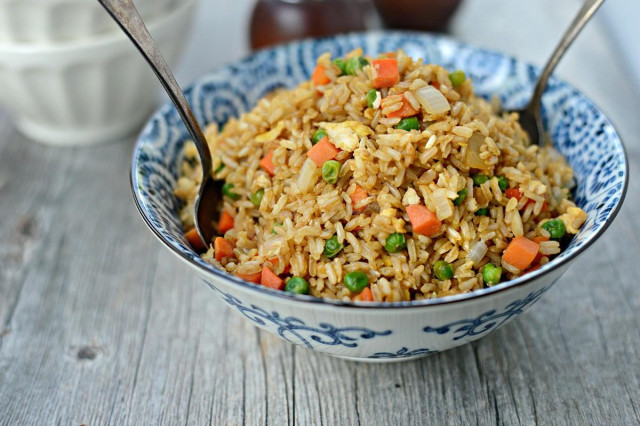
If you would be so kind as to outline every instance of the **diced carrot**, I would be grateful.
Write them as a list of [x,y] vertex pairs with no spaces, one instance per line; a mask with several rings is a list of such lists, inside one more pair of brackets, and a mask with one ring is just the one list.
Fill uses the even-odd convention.
[[373,88],[379,88],[390,87],[396,84],[399,80],[398,61],[394,58],[383,58],[372,61],[373,77]]
[[517,268],[522,271],[526,270],[534,261],[539,251],[539,244],[522,236],[521,237],[517,237],[512,240],[504,251],[502,258],[505,262]]
[[433,80],[435,81],[431,81],[429,84],[439,90],[441,85],[437,80]]
[[215,259],[219,261],[226,257],[234,256],[233,248],[234,248],[232,244],[223,237],[216,237],[214,241],[214,249]]
[[284,281],[266,266],[263,266],[260,283],[264,286],[274,289],[283,290],[284,286]]
[[312,81],[314,85],[319,86],[325,85],[329,83],[331,81],[329,77],[326,75],[326,71],[324,67],[320,65],[317,65],[312,75]]
[[524,271],[523,272],[522,274],[524,275],[539,269],[541,268],[541,265],[539,264],[535,264],[535,265]]
[[[393,118],[397,117],[401,118],[410,117],[415,115],[419,112],[412,107],[410,103],[409,103],[403,95],[402,107],[398,110],[389,113],[386,117]],[[382,102],[382,108],[384,108],[384,98]]]
[[436,214],[423,205],[417,204],[406,206],[407,213],[412,226],[413,232],[419,234],[429,237],[439,232],[441,228],[441,223]]
[[530,239],[537,244],[539,244],[542,242],[549,241],[549,238],[544,236],[536,236]]
[[234,227],[234,220],[233,216],[225,210],[221,213],[218,225],[218,231],[222,234],[223,234]]
[[507,188],[505,192],[506,197],[510,199],[511,198],[515,198],[519,201],[522,197],[523,195],[521,191],[517,188]]
[[205,249],[205,246],[198,233],[195,227],[186,232],[185,236],[195,251],[201,251]]
[[358,185],[356,185],[356,187],[354,191],[350,196],[352,202],[352,206],[354,206],[353,211],[353,212],[357,213],[361,213],[367,207],[365,206],[360,207],[355,209],[355,205],[364,199],[368,197],[368,195],[367,191]]
[[[277,257],[268,260],[276,269],[279,264],[279,260]],[[283,274],[287,274],[290,270],[292,265],[288,264],[284,267],[283,272]]]
[[261,167],[263,167],[272,177],[275,173],[275,167],[272,160],[273,155],[273,151],[269,151],[260,161],[259,163]]
[[[545,241],[549,241],[548,237],[541,236],[538,236],[531,238],[532,241],[538,244]],[[544,256],[539,250],[533,262],[533,264],[538,264],[543,256]]]
[[363,301],[372,302],[373,300],[373,296],[371,291],[369,287],[366,287],[361,291],[360,296],[360,300]]
[[246,281],[255,283],[259,284],[261,280],[262,273],[261,271],[256,273],[250,274],[242,274],[236,273],[235,275],[240,278]]
[[315,162],[318,167],[322,167],[323,163],[329,160],[335,159],[339,151],[329,140],[327,136],[325,136],[308,151],[307,154],[308,157]]

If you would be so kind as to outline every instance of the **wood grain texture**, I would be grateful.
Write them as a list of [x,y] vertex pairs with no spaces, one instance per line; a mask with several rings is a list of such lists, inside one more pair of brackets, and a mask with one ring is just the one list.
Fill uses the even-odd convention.
[[[640,198],[640,123],[637,119],[640,96],[625,84],[625,75],[597,21],[578,40],[559,68],[559,74],[574,82],[612,117],[626,143],[632,170],[629,195],[615,223],[534,308],[496,332],[472,344],[412,362],[384,365],[351,363],[295,347],[259,331],[217,299],[215,295],[153,238],[137,215],[129,194],[128,169],[133,140],[87,149],[57,149],[40,146],[18,134],[4,111],[0,111],[0,425],[281,424],[558,424],[640,424],[640,261]],[[499,49],[541,63],[579,2],[509,2],[500,0],[467,1],[452,30],[461,39]],[[500,7],[501,15],[491,17],[488,29],[473,23],[484,7]],[[229,22],[240,22],[252,2],[242,0],[237,10],[228,7]],[[211,26],[212,35],[239,34],[244,28],[225,29],[222,17],[215,15],[222,28]],[[509,22],[520,30],[514,37],[503,39],[499,30]],[[192,55],[184,65],[190,71],[198,58]],[[236,53],[226,52],[219,61],[230,60]],[[203,13],[213,9],[203,3]]]

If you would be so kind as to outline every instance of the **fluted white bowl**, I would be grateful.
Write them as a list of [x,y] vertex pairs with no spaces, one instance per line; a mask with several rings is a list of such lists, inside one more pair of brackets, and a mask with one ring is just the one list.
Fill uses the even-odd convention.
[[[118,27],[104,11],[98,2],[94,0],[0,0],[0,43],[47,43],[76,40],[94,36],[109,32],[118,32]],[[144,20],[154,19],[171,11],[179,2],[178,0],[133,0]]]
[[[123,33],[119,32],[83,41],[51,45],[34,45],[0,44],[0,101],[14,116],[17,127],[24,133],[34,139],[44,143],[56,145],[70,145],[93,144],[113,140],[128,134],[137,129],[155,106],[159,85],[145,61]],[[183,48],[191,21],[196,0],[184,0],[167,15],[148,22],[149,29],[169,65],[175,65]]]

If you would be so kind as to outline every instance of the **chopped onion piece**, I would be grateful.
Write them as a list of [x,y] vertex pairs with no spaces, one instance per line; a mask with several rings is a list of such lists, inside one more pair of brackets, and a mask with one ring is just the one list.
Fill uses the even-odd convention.
[[478,265],[488,251],[488,247],[484,241],[480,240],[473,245],[470,250],[467,256],[467,259],[472,261],[476,267]]
[[260,256],[270,258],[278,255],[282,246],[286,244],[286,239],[283,237],[277,237],[268,239],[261,245],[260,250]]
[[444,95],[439,90],[432,86],[426,86],[415,91],[414,95],[428,114],[439,114],[444,113],[450,110],[450,106],[448,101]]
[[375,109],[379,109],[381,104],[382,97],[380,91],[376,91],[376,97],[372,104],[373,108]]
[[482,169],[487,169],[488,167],[484,160],[480,156],[480,149],[485,139],[483,135],[475,131],[469,139],[467,150],[465,158],[465,162],[468,167]]
[[317,182],[321,171],[319,167],[315,164],[313,160],[307,158],[303,164],[297,179],[296,185],[299,193],[303,193],[307,192],[313,188]]
[[437,189],[439,190],[434,191],[430,198],[435,208],[435,212],[439,220],[445,220],[453,215],[453,209],[452,204],[446,196],[446,191],[442,189]]

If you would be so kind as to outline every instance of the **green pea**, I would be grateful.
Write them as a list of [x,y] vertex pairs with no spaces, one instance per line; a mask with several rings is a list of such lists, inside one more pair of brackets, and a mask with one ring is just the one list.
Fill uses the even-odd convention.
[[449,78],[453,86],[453,87],[457,87],[463,84],[466,80],[466,74],[461,70],[457,70],[455,71],[454,71],[449,74]]
[[250,195],[250,200],[255,207],[259,207],[263,198],[265,190],[262,187],[255,192]]
[[509,186],[509,183],[506,177],[502,176],[497,176],[498,181],[498,185],[500,189],[500,190],[504,192]]
[[329,184],[334,184],[337,182],[341,165],[338,161],[334,160],[328,160],[323,163],[321,170],[323,180]]
[[338,240],[337,236],[335,235],[325,242],[323,253],[326,257],[330,259],[335,257],[342,250],[344,246]]
[[344,284],[350,291],[358,293],[368,286],[368,280],[367,276],[364,272],[358,271],[354,271],[345,275],[344,280],[343,279]]
[[309,283],[305,279],[301,277],[295,276],[288,280],[285,287],[285,291],[296,294],[309,294]]
[[283,223],[274,223],[274,224],[271,230],[271,234],[277,235],[277,231],[276,233],[275,228],[276,226],[281,227],[283,226]]
[[461,205],[464,201],[465,200],[468,193],[468,189],[466,187],[464,188],[458,192],[458,196],[457,198],[453,200],[454,205],[457,206]]
[[369,63],[365,58],[361,57],[353,57],[346,61],[345,70],[346,74],[351,75],[356,75],[358,70],[369,64]]
[[483,267],[482,272],[483,280],[487,286],[492,286],[498,284],[500,281],[502,272],[502,268],[497,266],[492,263],[488,263]]
[[452,265],[445,261],[441,260],[435,262],[433,266],[433,271],[436,276],[439,280],[445,280],[453,278],[454,274],[454,269]]
[[315,131],[312,137],[312,144],[314,145],[317,143],[327,135],[326,131],[322,128],[319,128],[319,129]]
[[472,176],[472,181],[473,179],[474,186],[480,186],[489,180],[489,178],[487,175],[481,174],[477,174]]
[[397,129],[408,131],[413,130],[419,130],[419,122],[417,117],[406,117],[408,118],[403,118],[399,123],[394,126]]
[[219,173],[225,168],[225,165],[222,161],[219,166],[218,166],[214,172],[214,174],[218,174]]
[[542,228],[548,231],[550,234],[551,239],[560,239],[565,235],[566,229],[565,225],[563,221],[558,219],[554,219],[546,222],[542,225]]
[[482,208],[478,209],[475,213],[476,216],[488,216],[489,214],[489,209],[488,207],[486,208]]
[[385,240],[385,250],[389,253],[394,253],[398,252],[407,248],[406,238],[405,238],[404,234],[400,233],[393,233]]
[[332,61],[332,63],[342,70],[341,71],[340,76],[346,74],[346,63],[344,59],[342,58],[337,58]]
[[368,108],[374,108],[374,103],[378,97],[379,93],[379,92],[374,89],[371,89],[367,94],[366,99]]
[[233,192],[232,191],[234,185],[235,184],[231,183],[226,182],[228,183],[223,184],[222,189],[223,194],[234,200],[235,200],[239,199],[240,195]]

